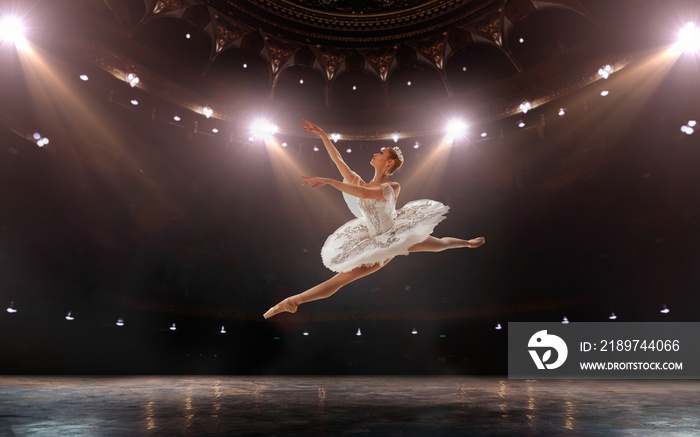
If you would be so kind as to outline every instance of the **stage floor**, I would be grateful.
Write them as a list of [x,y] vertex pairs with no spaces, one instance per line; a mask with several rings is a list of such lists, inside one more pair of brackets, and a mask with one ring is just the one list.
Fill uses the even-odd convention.
[[324,436],[328,435],[395,436],[563,436],[572,435],[621,436],[696,436],[700,430],[700,381],[545,380],[529,381],[490,377],[190,377],[26,377],[0,376],[0,436],[190,436],[277,435]]

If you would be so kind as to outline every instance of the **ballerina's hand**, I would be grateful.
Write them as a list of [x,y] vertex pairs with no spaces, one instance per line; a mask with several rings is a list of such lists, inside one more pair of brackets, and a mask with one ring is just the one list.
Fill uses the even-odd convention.
[[308,124],[302,125],[301,126],[302,128],[318,135],[325,133],[322,129],[315,125],[315,124],[303,119],[303,121],[307,123]]
[[326,178],[301,176],[304,180],[304,181],[301,186],[305,186],[310,183],[313,184],[310,188],[316,188],[327,184],[328,183]]

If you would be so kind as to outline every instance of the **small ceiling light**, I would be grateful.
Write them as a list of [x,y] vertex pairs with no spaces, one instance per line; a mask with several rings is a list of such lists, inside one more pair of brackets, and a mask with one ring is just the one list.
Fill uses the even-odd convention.
[[362,334],[361,330],[362,329],[358,328],[356,334],[356,336],[361,336]]
[[610,316],[609,317],[610,320],[616,320],[617,318],[617,317],[614,312],[611,312]]
[[340,138],[341,137],[340,134],[336,133],[332,133],[331,136],[332,141],[337,142]]
[[88,81],[89,79],[88,75],[84,74],[80,75],[79,78],[83,81]]
[[487,132],[483,132],[479,135],[483,138],[486,138],[488,136]]
[[522,128],[526,125],[525,124],[522,120],[520,122],[519,120],[518,127]]
[[526,102],[520,104],[520,106],[519,106],[522,112],[526,114],[532,107],[531,103],[527,101],[524,101]]
[[413,147],[415,148],[413,149],[417,149],[420,148],[420,143],[418,142],[416,142]]
[[565,315],[562,320],[562,324],[568,324],[569,322],[568,318]]
[[661,307],[663,308],[659,311],[663,314],[667,314],[671,311],[670,310],[665,304]]
[[176,114],[173,118],[173,120],[178,122],[181,121],[181,117],[177,115]]
[[502,328],[501,324],[499,323],[497,323],[495,327],[496,330],[501,330]]
[[353,91],[357,90],[357,86],[355,85],[352,86]]
[[520,37],[522,38],[519,38],[519,43],[522,43],[520,44],[524,43],[524,38]]
[[225,326],[221,326],[220,333],[222,334],[226,334],[227,332],[225,328]]
[[692,127],[685,125],[683,125],[680,129],[682,132],[688,135],[692,135],[694,133],[694,129]]
[[398,141],[400,137],[398,133],[394,133],[393,135],[392,133],[392,138],[395,143],[398,142]]
[[299,82],[300,84],[304,84],[304,80],[302,79],[300,79]]
[[49,139],[45,137],[37,141],[37,146],[41,148],[49,144]]
[[124,318],[119,317],[116,323],[116,326],[121,327],[122,327],[126,324],[125,323],[123,319]]
[[687,52],[698,52],[700,49],[700,29],[697,28],[694,22],[689,22],[680,30],[677,43],[674,46],[674,51],[678,53]]
[[129,73],[126,77],[127,81],[132,88],[137,86],[140,82],[140,80],[138,76],[137,76],[133,73]]
[[202,110],[203,116],[204,114],[206,118],[210,118],[213,114],[213,109],[207,106],[204,106]]
[[255,141],[255,137],[253,136],[251,136],[247,139],[251,142]]
[[466,72],[467,71],[467,67],[465,66],[463,66],[462,69],[463,72]]
[[73,318],[71,311],[69,311],[65,318],[65,319],[69,321],[73,321],[74,320],[74,316]]
[[608,64],[598,70],[598,74],[604,79],[608,79],[609,75],[613,72],[613,70],[612,66]]
[[212,131],[213,133],[217,133],[220,131],[216,128],[213,128]]
[[11,314],[18,312],[16,311],[18,310],[14,308],[14,301],[11,301],[9,306],[6,311]]
[[173,323],[170,327],[169,329],[172,331],[174,331],[178,328],[176,328],[176,323]]
[[697,123],[696,120],[689,120],[687,124],[690,127],[695,127]]
[[412,335],[414,335],[418,334],[418,330],[415,328],[413,328],[411,332]]
[[188,33],[185,35],[186,39],[190,39],[191,38],[191,34],[189,33]]
[[247,63],[243,63],[243,65],[242,65],[244,69],[247,69],[248,68],[248,64]]
[[608,90],[604,90],[602,91],[601,91],[600,95],[604,97],[609,95],[609,91]]
[[286,148],[288,145],[286,142],[283,142],[281,145],[281,146]]
[[564,116],[566,114],[566,110],[564,108],[560,108],[558,114],[560,116]]
[[352,149],[350,148],[349,148],[345,151],[348,153],[352,153]]
[[318,150],[320,149],[316,146],[314,146],[313,150],[316,152],[320,151]]
[[132,99],[130,102],[131,104],[135,106],[139,105],[139,101],[136,99]]
[[304,336],[309,336],[309,333],[306,329],[303,333]]

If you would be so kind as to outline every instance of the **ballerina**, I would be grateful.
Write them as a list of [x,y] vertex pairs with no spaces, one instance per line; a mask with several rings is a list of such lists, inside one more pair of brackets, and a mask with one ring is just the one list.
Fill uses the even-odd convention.
[[286,298],[265,313],[263,318],[267,319],[282,312],[294,313],[300,304],[329,297],[349,283],[378,271],[397,255],[407,255],[413,252],[438,252],[449,249],[466,247],[475,248],[486,243],[483,237],[466,240],[450,237],[437,238],[431,235],[436,225],[444,219],[449,207],[439,202],[426,199],[409,202],[399,210],[395,210],[396,200],[399,196],[401,187],[398,183],[390,181],[388,177],[403,165],[404,159],[400,147],[387,147],[374,154],[370,162],[374,169],[374,176],[370,182],[363,181],[345,162],[324,131],[313,123],[303,120],[306,124],[301,127],[320,136],[326,149],[343,178],[343,182],[328,178],[303,176],[303,186],[310,184],[311,189],[328,185],[342,192],[348,206],[357,218],[346,223],[328,237],[321,251],[322,260],[325,266],[337,274],[330,279],[303,292]]

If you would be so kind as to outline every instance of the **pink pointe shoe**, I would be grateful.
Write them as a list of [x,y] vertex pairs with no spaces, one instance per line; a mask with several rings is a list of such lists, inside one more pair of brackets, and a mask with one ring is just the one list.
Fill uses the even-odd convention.
[[298,304],[292,301],[291,297],[285,299],[264,313],[263,318],[267,319],[276,315],[282,312],[286,312],[295,313],[297,309]]

